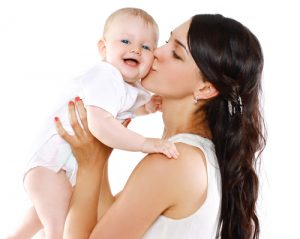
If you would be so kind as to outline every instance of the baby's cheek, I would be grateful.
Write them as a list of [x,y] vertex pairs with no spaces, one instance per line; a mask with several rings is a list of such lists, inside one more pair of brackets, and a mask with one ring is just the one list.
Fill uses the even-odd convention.
[[143,66],[141,69],[141,74],[142,74],[141,78],[144,78],[149,72],[151,70],[152,64],[150,64]]

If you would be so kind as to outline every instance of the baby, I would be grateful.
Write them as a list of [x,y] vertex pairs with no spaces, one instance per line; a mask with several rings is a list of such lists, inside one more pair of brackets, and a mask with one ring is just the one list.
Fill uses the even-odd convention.
[[[70,97],[78,96],[74,100],[82,100],[87,110],[88,127],[92,134],[103,143],[113,148],[131,151],[140,151],[146,153],[163,153],[170,158],[177,158],[178,153],[174,144],[166,140],[146,138],[124,127],[122,123],[125,119],[132,118],[136,116],[155,112],[161,108],[161,98],[155,95],[151,96],[141,85],[140,80],[145,77],[151,68],[154,57],[153,52],[156,47],[158,39],[158,26],[152,17],[143,10],[134,8],[124,8],[112,13],[107,20],[104,28],[103,37],[98,43],[98,50],[103,60],[89,71],[75,81]],[[57,133],[53,121],[52,121],[43,135],[36,151],[28,165],[24,179],[25,187],[33,203],[33,207],[20,230],[24,229],[23,236],[38,225],[30,225],[29,221],[42,223],[47,238],[62,238],[63,226],[72,190],[70,185],[74,186],[76,182],[77,164],[69,146]],[[68,131],[72,133],[67,114],[67,105],[65,104],[53,115],[59,118]]]

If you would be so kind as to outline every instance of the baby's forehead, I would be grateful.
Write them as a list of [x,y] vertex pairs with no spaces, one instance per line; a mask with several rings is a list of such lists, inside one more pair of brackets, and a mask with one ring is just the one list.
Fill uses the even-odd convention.
[[124,13],[113,17],[110,21],[106,23],[105,30],[104,34],[106,32],[112,31],[114,29],[121,29],[121,28],[128,31],[131,30],[135,30],[135,27],[132,26],[139,26],[146,29],[151,31],[152,30],[158,37],[158,27],[156,23],[148,20],[147,19],[140,16],[132,15],[128,13]]
[[[136,16],[128,14],[117,15],[109,24],[111,28],[112,27],[123,26],[124,29],[129,28],[131,28],[132,25],[141,26],[146,29],[149,29],[158,30],[156,25],[153,23],[139,16]],[[127,26],[129,27],[126,27]]]
[[116,19],[110,23],[110,24],[107,28],[105,34],[104,32],[104,37],[110,37],[108,36],[115,37],[129,37],[136,38],[138,35],[138,38],[142,38],[146,41],[150,40],[155,42],[155,45],[158,39],[158,32],[157,28],[153,25],[145,21],[142,18],[134,16],[130,18],[132,19],[127,19],[127,21],[121,18]]

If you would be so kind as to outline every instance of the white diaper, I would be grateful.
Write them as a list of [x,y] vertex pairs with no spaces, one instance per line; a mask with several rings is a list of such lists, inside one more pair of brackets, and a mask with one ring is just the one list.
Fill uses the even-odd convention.
[[74,186],[76,182],[77,167],[77,163],[75,158],[72,153],[70,145],[65,141],[58,135],[53,135],[49,140],[45,142],[33,156],[29,162],[26,168],[24,178],[28,172],[32,169],[39,166],[47,168],[55,172],[59,172],[60,170],[64,170],[72,186]]

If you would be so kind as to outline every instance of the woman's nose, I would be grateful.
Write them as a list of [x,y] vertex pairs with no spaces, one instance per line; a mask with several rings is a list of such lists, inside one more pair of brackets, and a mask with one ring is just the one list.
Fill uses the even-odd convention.
[[153,51],[153,54],[156,59],[161,57],[162,53],[163,46],[161,46],[157,48]]

